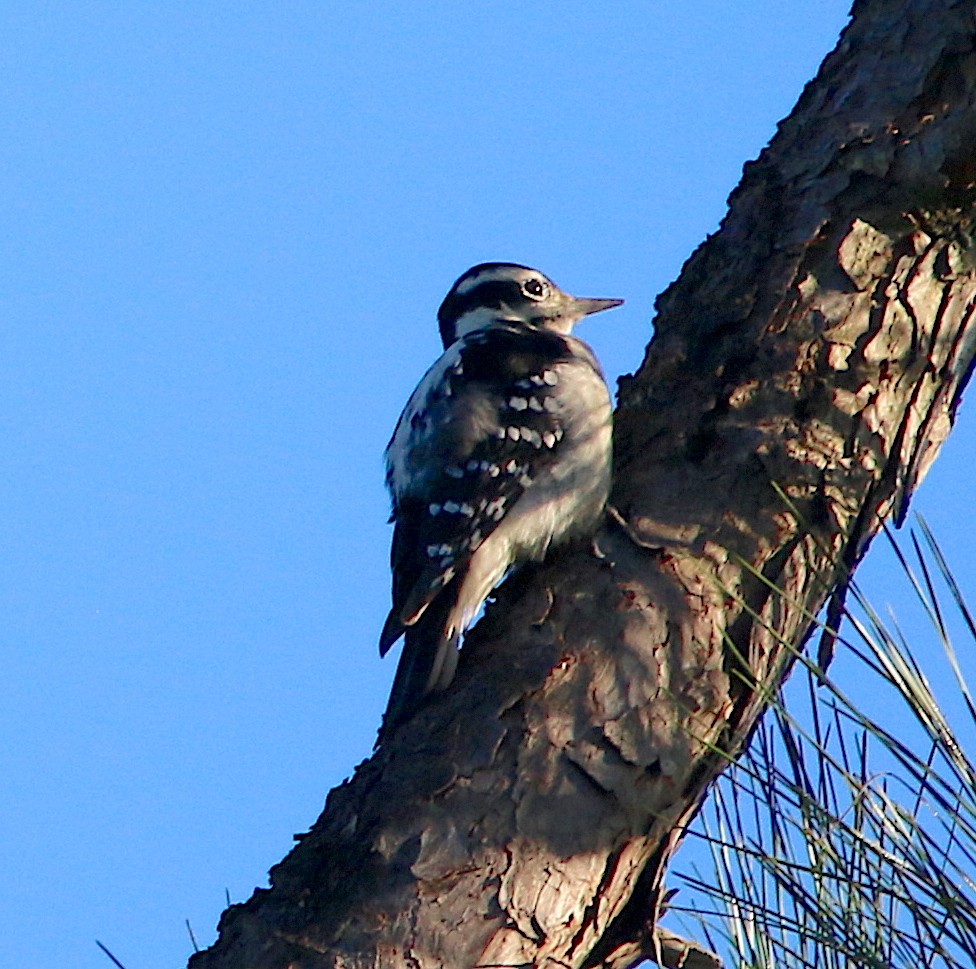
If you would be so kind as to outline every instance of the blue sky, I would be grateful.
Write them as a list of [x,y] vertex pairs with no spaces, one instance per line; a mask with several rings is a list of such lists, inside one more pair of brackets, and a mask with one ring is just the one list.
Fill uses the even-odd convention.
[[[131,969],[180,966],[191,952],[185,921],[209,944],[226,894],[242,901],[318,815],[327,791],[369,754],[395,664],[375,650],[388,599],[388,506],[382,483],[382,452],[406,396],[439,350],[433,312],[453,279],[474,262],[505,258],[538,266],[574,293],[627,298],[626,307],[585,325],[611,380],[639,366],[656,295],[720,218],[744,163],[762,149],[846,23],[847,0],[745,2],[491,3],[71,3],[10,0],[0,8],[0,220],[0,408],[4,445],[0,454],[0,777],[0,906],[6,925],[0,967],[106,969],[98,937]],[[967,482],[975,435],[965,410],[960,428],[918,498],[956,562],[974,539]],[[865,580],[883,590],[886,566],[870,562]]]

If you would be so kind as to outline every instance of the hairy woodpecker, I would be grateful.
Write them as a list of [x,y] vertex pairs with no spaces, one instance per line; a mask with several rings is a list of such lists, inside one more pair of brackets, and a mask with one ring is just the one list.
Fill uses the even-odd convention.
[[467,270],[454,284],[437,313],[445,352],[427,372],[408,401],[386,451],[386,479],[392,501],[392,607],[378,643],[383,656],[402,634],[405,638],[380,737],[413,714],[427,693],[448,687],[454,675],[460,638],[496,585],[520,562],[543,559],[550,546],[594,531],[609,497],[611,452],[611,403],[602,371],[590,347],[570,333],[583,317],[621,304],[623,300],[578,298],[564,292],[540,272],[515,263],[484,263]]

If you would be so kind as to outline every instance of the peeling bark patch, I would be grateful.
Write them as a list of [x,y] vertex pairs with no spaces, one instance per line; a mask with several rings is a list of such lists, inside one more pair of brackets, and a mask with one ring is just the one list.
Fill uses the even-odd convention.
[[859,218],[855,218],[848,233],[844,237],[838,250],[838,263],[857,288],[861,290],[870,289],[889,264],[892,256],[892,246],[890,238]]

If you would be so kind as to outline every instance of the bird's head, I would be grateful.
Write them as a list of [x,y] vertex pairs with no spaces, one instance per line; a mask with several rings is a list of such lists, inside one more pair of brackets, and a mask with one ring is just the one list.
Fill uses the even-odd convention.
[[440,331],[445,349],[466,334],[493,324],[512,322],[552,330],[568,336],[575,324],[585,316],[620,305],[624,300],[575,297],[563,291],[542,273],[525,266],[509,263],[482,263],[468,270],[454,284],[438,310]]

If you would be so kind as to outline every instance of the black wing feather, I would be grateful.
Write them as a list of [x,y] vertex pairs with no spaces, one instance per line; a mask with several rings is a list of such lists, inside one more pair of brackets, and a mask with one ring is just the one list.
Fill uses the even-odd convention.
[[[444,421],[438,429],[436,450],[422,442],[424,471],[422,497],[408,494],[395,499],[393,514],[395,529],[391,552],[394,604],[380,643],[383,653],[455,576],[461,576],[471,555],[497,527],[531,481],[532,475],[555,460],[561,433],[558,416],[551,404],[554,386],[545,380],[553,365],[570,356],[566,341],[556,333],[515,326],[508,328],[495,327],[468,335],[460,352],[461,366],[448,374],[448,389],[437,394],[442,414],[434,413],[431,419]],[[492,410],[478,422],[472,412],[487,402]],[[502,429],[502,437],[486,432],[486,427]]]
[[[384,723],[384,731],[409,716],[421,702],[432,670],[445,648],[446,618],[453,606],[471,556],[511,510],[539,470],[555,461],[562,435],[551,367],[571,357],[567,342],[557,334],[514,325],[477,331],[463,338],[459,366],[447,372],[445,385],[432,390],[428,415],[417,421],[417,433],[412,441],[418,473],[415,493],[394,493],[393,519],[395,523],[391,554],[393,605],[380,638],[380,650],[383,655],[401,635],[407,634]],[[434,431],[425,435],[425,420]]]

